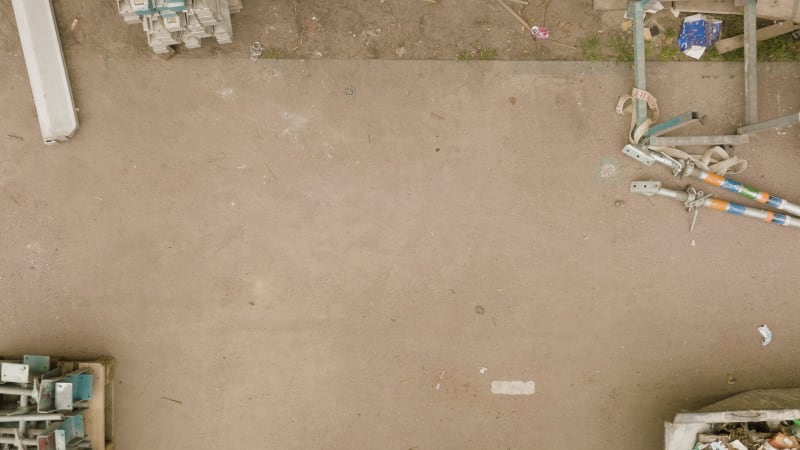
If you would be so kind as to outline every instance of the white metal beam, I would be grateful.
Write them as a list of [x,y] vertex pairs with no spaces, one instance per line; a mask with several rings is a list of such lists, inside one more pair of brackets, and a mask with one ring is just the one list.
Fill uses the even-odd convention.
[[78,122],[54,13],[51,0],[12,0],[16,21],[43,140],[47,144],[68,140],[78,128]]

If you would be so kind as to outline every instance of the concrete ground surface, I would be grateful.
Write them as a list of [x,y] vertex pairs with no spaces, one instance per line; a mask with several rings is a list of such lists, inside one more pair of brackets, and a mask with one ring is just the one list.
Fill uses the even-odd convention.
[[[709,211],[701,212],[694,233],[682,205],[666,199],[633,197],[627,191],[629,181],[654,177],[677,189],[685,185],[660,168],[645,169],[620,154],[629,119],[613,114],[617,97],[631,89],[630,67],[601,63],[455,62],[176,60],[79,56],[67,60],[82,126],[70,144],[42,146],[22,57],[0,58],[0,279],[4,354],[40,353],[80,358],[112,354],[117,360],[117,449],[261,448],[312,448],[451,449],[660,448],[663,422],[681,409],[693,409],[750,388],[797,386],[797,275],[800,247],[797,231]],[[696,108],[710,116],[705,132],[732,132],[743,115],[741,65],[680,63],[650,66],[649,86],[667,116]],[[753,165],[737,179],[790,198],[800,199],[798,126],[736,150]],[[765,119],[800,109],[798,64],[761,64],[761,114]],[[534,380],[537,392],[529,396],[498,396],[489,390],[493,380]],[[764,322],[774,330],[774,343],[763,348],[755,328]]]

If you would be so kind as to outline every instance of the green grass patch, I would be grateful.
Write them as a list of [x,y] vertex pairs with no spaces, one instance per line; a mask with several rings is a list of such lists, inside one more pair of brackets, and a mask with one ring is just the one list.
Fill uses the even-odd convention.
[[719,17],[723,22],[723,26],[721,36],[722,39],[735,36],[740,35],[744,33],[744,25],[743,20],[744,20],[742,15],[724,15]]
[[487,48],[489,49],[479,49],[477,57],[481,60],[492,60],[496,59],[498,55],[498,51],[497,50],[492,48]]
[[602,53],[600,47],[601,42],[599,36],[595,35],[592,35],[580,41],[579,45],[582,51],[584,61],[585,60],[594,61],[602,59]]
[[274,48],[266,48],[263,52],[263,57],[269,59],[274,59],[276,60],[284,58],[285,56],[284,52],[282,50]]
[[466,61],[473,60],[474,58],[473,53],[469,50],[464,49],[466,50],[462,50],[457,53],[456,58],[459,61]]
[[665,62],[676,61],[680,59],[681,53],[677,45],[674,41],[665,41],[664,44],[665,45],[660,51],[659,56],[659,60]]
[[629,36],[622,34],[617,34],[612,36],[611,41],[611,45],[614,52],[616,61],[621,62],[632,63],[634,60],[634,53],[632,40]]

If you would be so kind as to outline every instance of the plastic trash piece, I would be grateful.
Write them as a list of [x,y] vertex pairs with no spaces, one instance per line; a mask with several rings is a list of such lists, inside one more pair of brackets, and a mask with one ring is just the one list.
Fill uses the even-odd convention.
[[262,44],[258,41],[255,41],[251,44],[250,49],[250,60],[254,62],[258,60],[261,56],[263,52],[263,48]]
[[796,437],[792,436],[788,436],[780,431],[771,439],[766,443],[778,450],[795,449],[800,445]]
[[730,448],[731,447],[736,450],[748,450],[748,449],[741,441],[737,439],[738,440],[733,441],[728,444]]
[[699,59],[707,48],[711,47],[720,38],[722,29],[722,21],[718,19],[711,19],[702,14],[697,14],[686,17],[682,25],[677,41],[679,49],[686,55],[695,59]]
[[541,40],[545,40],[549,38],[550,32],[548,28],[536,26],[532,26],[530,31],[534,39]]
[[766,346],[770,344],[772,340],[772,332],[769,327],[765,324],[763,325],[762,325],[757,328],[758,332],[762,335],[763,339],[762,340],[762,346]]

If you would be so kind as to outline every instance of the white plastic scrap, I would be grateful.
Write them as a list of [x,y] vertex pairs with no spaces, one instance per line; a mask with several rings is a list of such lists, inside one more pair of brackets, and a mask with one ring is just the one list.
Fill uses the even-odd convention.
[[739,440],[738,439],[729,443],[729,446],[732,447],[737,450],[748,450],[746,446]]
[[758,332],[762,335],[763,339],[762,340],[762,346],[766,346],[770,344],[772,340],[772,333],[769,327],[765,324],[763,325],[762,325],[757,328]]
[[659,1],[652,4],[650,8],[644,12],[651,14],[654,14],[664,9],[664,8],[663,4]]

